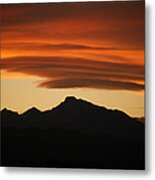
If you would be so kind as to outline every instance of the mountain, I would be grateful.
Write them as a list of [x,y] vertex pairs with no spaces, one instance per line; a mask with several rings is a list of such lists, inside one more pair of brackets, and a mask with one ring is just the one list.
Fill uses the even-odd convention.
[[33,107],[31,108],[25,112],[21,115],[22,117],[27,118],[35,117],[36,115],[36,117],[41,114],[41,110],[40,112],[37,108]]
[[53,109],[42,112],[34,107],[19,115],[18,113],[5,109],[1,110],[1,127],[2,135],[1,139],[2,149],[1,147],[2,166],[13,166],[36,167],[60,167],[67,168],[65,167],[78,168],[93,168],[116,169],[145,169],[145,161],[144,124],[129,116],[124,112],[117,110],[111,110],[104,107],[98,106],[84,100],[73,97],[66,97],[66,99]]
[[[125,113],[118,110],[111,110],[93,104],[89,102],[85,101],[81,99],[77,99],[74,97],[66,97],[65,101],[61,103],[56,107],[51,110],[46,111],[42,112],[37,109],[33,107],[22,114],[18,115],[13,112],[10,115],[10,111],[8,111],[9,119],[4,111],[1,112],[2,120],[2,126],[13,126],[12,119],[19,118],[18,122],[14,123],[14,127],[23,127],[46,129],[50,129],[54,128],[66,130],[72,130],[78,132],[93,134],[106,134],[134,140],[143,141],[144,137],[144,124],[141,123],[130,117]],[[7,119],[7,124],[6,122]]]
[[16,112],[10,111],[12,110],[8,110],[5,108],[1,111],[0,116],[1,114],[1,127],[9,126],[14,127],[18,126],[19,122],[20,122],[19,119],[19,114]]

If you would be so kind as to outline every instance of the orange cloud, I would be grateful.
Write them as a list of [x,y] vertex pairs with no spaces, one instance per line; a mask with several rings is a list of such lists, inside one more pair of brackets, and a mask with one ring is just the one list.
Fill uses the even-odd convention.
[[90,88],[105,89],[124,90],[142,90],[144,89],[144,85],[140,84],[138,84],[130,82],[112,81],[108,79],[100,79],[82,78],[63,78],[65,79],[60,79],[56,80],[46,81],[39,84],[39,87],[54,88]]
[[[47,78],[46,84],[42,82],[40,86],[55,87],[51,85],[47,86],[47,82],[62,82],[62,78],[66,83],[66,87],[72,88],[73,86],[73,79],[75,79],[74,85],[80,80],[83,82],[83,86],[88,87],[92,87],[93,83],[88,83],[89,81],[96,82],[94,87],[99,88],[107,88],[107,85],[104,86],[104,84],[108,84],[108,79],[111,89],[118,89],[117,84],[120,83],[119,89],[121,86],[123,90],[124,89],[137,90],[142,90],[144,87],[144,85],[139,85],[134,83],[134,81],[143,80],[144,78],[144,70],[143,66],[137,65],[128,64],[111,62],[104,62],[93,60],[86,59],[82,58],[66,57],[45,57],[23,56],[25,57],[3,58],[1,64],[1,68],[6,70],[10,72],[19,72],[27,74],[35,75]],[[111,86],[116,84],[116,88]],[[130,81],[127,84],[126,81]],[[101,81],[103,83],[101,86]],[[79,87],[78,85],[74,87]],[[131,88],[128,86],[131,85]]]
[[38,85],[39,87],[56,88],[74,88],[78,87],[112,89],[144,90],[144,11],[145,5],[144,1],[124,1],[122,2],[108,2],[62,3],[25,4],[7,5],[1,5],[1,22],[2,26],[1,31],[2,32],[1,47],[2,57],[1,68],[9,72],[23,73],[27,75],[35,75],[46,79]]
[[17,40],[21,41],[21,39],[27,41],[37,40],[44,41],[52,41],[56,40],[63,41],[73,41],[88,42],[94,44],[108,44],[112,43],[114,47],[122,48],[144,48],[144,2],[140,1],[133,2],[108,2],[70,3],[34,4],[28,4],[20,5],[22,4],[12,5],[2,5],[1,10],[2,18],[1,22],[2,26],[2,42],[13,38]]

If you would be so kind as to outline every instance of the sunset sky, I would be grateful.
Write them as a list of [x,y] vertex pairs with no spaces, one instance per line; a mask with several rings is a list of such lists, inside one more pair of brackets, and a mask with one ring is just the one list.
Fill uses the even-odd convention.
[[50,109],[64,100],[66,96],[75,96],[105,107],[113,109],[120,109],[132,116],[144,117],[144,25],[144,1],[125,1],[123,2],[98,2],[66,3],[25,4],[1,5],[1,101],[1,109],[6,108],[14,110],[20,113],[34,106],[42,110]]

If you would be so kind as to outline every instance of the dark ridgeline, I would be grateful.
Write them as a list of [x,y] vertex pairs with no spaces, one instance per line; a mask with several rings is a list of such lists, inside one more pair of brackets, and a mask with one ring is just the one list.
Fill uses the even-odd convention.
[[52,167],[75,168],[93,168],[116,169],[138,169],[143,170],[145,167],[144,156],[144,123],[142,123],[122,112],[117,110],[109,110],[103,107],[97,106],[89,102],[73,97],[68,97],[61,104],[51,110],[42,112],[35,108],[32,108],[20,115],[18,113],[3,109],[1,112],[1,132],[2,130],[1,163],[2,166],[14,166],[37,167]]

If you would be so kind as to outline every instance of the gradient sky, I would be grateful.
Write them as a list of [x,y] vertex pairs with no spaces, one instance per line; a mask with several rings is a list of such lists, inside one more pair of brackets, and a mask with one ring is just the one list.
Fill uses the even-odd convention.
[[24,4],[1,5],[1,100],[1,110],[5,107],[17,111],[21,113],[30,107],[35,106],[42,110],[48,109],[53,107],[60,103],[66,96],[71,95],[85,99],[99,105],[105,106],[109,108],[122,110],[132,116],[144,116],[144,5],[144,1],[125,1],[123,2],[99,2],[67,3]]

